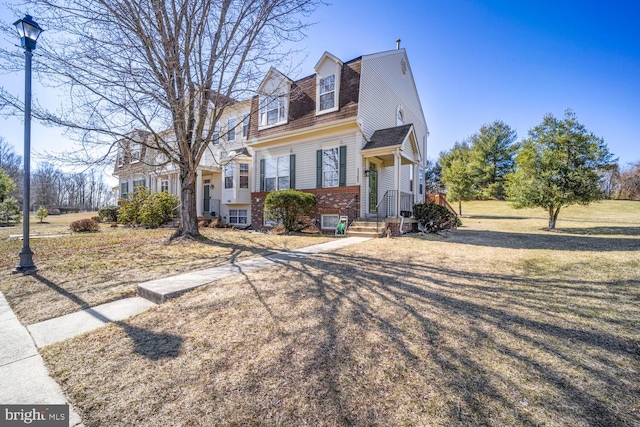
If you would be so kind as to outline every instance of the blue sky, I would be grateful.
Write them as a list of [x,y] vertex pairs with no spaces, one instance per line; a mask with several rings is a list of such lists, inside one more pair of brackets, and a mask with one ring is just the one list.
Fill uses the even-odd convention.
[[[317,23],[307,31],[307,38],[294,47],[304,49],[307,56],[297,56],[293,60],[301,63],[296,78],[312,74],[314,65],[325,50],[346,61],[364,54],[394,49],[396,39],[402,39],[402,47],[406,48],[430,132],[428,158],[437,158],[439,153],[477,131],[481,125],[500,118],[517,131],[519,140],[549,112],[560,118],[566,109],[571,107],[588,130],[603,138],[622,165],[640,160],[640,26],[636,23],[640,12],[640,2],[610,1],[489,1],[441,0],[428,1],[360,0],[334,0],[332,5],[321,7],[310,19]],[[62,151],[71,144],[57,131],[33,124],[33,146],[35,150]],[[18,152],[22,151],[22,121],[1,119],[0,134],[12,143]],[[1,75],[2,86],[22,88],[23,75]],[[34,94],[44,101],[59,95],[50,93],[34,82]],[[16,20],[0,5],[0,16],[5,23]],[[0,40],[4,46],[18,41]]]

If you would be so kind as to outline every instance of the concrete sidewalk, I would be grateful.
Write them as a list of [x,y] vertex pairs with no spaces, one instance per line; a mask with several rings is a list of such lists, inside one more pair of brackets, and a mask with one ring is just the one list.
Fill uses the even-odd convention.
[[[42,358],[39,354],[35,344],[26,328],[20,323],[6,301],[4,295],[0,292],[0,404],[23,404],[27,405],[46,404],[68,404],[66,399],[60,387],[50,376]],[[82,420],[71,406],[69,426],[82,426]]]
[[[363,242],[370,238],[353,237],[333,240],[328,242],[299,249],[189,273],[143,283],[138,285],[138,297],[123,299],[24,327],[19,321],[9,306],[4,296],[0,292],[0,404],[68,404],[60,387],[49,375],[43,360],[37,349],[72,337],[99,327],[111,322],[122,320],[147,310],[165,301],[195,288],[238,273],[247,273],[279,264],[285,264],[314,254],[337,250],[343,247]],[[81,419],[71,406],[70,409],[70,426],[81,426]]]

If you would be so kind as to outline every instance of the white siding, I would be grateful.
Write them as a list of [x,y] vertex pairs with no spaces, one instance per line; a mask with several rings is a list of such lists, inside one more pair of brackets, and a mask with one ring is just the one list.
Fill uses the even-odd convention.
[[286,155],[295,154],[296,170],[296,189],[309,189],[316,188],[316,154],[317,150],[338,147],[343,145],[347,146],[347,166],[346,185],[349,186],[361,184],[357,180],[356,162],[355,135],[353,132],[343,136],[320,139],[307,140],[302,142],[290,144],[272,149],[261,149],[255,152],[255,171],[251,180],[253,184],[254,191],[260,191],[260,159],[276,157]]
[[408,138],[403,142],[402,149],[403,156],[409,159],[409,160],[416,161],[418,160],[417,156],[414,155],[416,148],[413,147],[417,146],[411,141],[411,138],[412,137]]
[[[363,56],[362,63],[358,116],[361,121],[367,140],[377,130],[396,126],[397,106],[402,104],[405,116],[405,124],[413,123],[416,132],[417,140],[422,142],[427,131],[427,127],[407,57],[404,49],[379,54]],[[407,64],[406,73],[403,74],[401,64],[404,59]],[[426,160],[426,153],[421,153],[422,157]],[[423,150],[421,142],[419,150]]]

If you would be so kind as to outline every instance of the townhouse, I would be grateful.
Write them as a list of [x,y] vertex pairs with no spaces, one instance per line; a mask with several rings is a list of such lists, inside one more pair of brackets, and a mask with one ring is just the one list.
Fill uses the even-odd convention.
[[[294,81],[276,69],[270,69],[259,86],[257,95],[250,99],[232,103],[218,123],[219,138],[209,148],[198,167],[197,212],[199,216],[220,218],[229,225],[264,230],[274,225],[264,219],[264,199],[270,191],[293,189],[314,193],[318,204],[311,220],[322,232],[333,232],[342,216],[349,221],[375,219],[396,234],[411,227],[410,214],[413,204],[425,201],[424,173],[429,132],[405,49],[394,50],[367,55],[344,61],[325,51],[314,67],[315,74]],[[120,182],[120,195],[125,196],[138,185],[148,186],[151,191],[166,191],[179,195],[178,170],[170,163],[152,167],[164,163],[153,153],[134,141],[149,136],[139,131],[130,141],[121,145],[114,171]]]

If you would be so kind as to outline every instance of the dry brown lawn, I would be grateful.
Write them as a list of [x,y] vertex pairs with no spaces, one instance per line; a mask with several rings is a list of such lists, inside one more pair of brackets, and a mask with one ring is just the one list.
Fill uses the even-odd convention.
[[[512,211],[502,203],[466,203],[464,226],[444,237],[424,236],[379,239],[249,274],[241,274],[204,287],[129,320],[45,348],[42,353],[52,373],[81,413],[85,426],[259,426],[427,426],[460,425],[632,426],[640,423],[640,203],[621,206],[607,203],[592,207],[591,215],[580,212],[560,218],[561,231],[550,233],[539,230],[546,225],[543,214]],[[606,217],[606,210],[620,208],[620,214]]]
[[86,213],[46,217],[48,224],[40,224],[32,217],[31,233],[42,236],[59,235],[54,238],[35,238],[30,240],[30,246],[34,253],[34,261],[38,269],[36,274],[26,276],[11,274],[11,270],[15,267],[22,244],[22,240],[9,240],[9,235],[22,234],[22,228],[0,229],[0,289],[23,324],[30,324],[134,295],[138,283],[200,268],[208,268],[271,253],[289,250],[329,240],[321,236],[284,236],[252,233],[219,229],[204,229],[200,231],[214,243],[208,244],[189,241],[166,244],[173,230],[165,229],[134,229],[121,227],[112,228],[107,224],[101,224],[101,232],[70,235],[67,230],[71,222],[80,218],[90,218],[95,213]]

